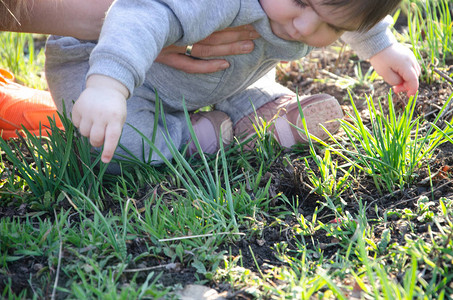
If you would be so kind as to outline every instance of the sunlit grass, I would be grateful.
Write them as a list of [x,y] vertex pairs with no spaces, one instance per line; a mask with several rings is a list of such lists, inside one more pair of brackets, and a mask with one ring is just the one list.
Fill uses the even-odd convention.
[[[416,97],[410,98],[402,113],[397,113],[394,107],[391,91],[388,97],[388,114],[384,113],[383,105],[379,101],[377,110],[372,97],[366,97],[371,120],[371,129],[366,126],[352,98],[353,114],[349,116],[353,122],[341,120],[342,128],[347,136],[342,140],[335,140],[337,147],[335,151],[353,165],[362,170],[373,178],[376,186],[381,193],[383,188],[390,193],[396,188],[402,188],[409,185],[415,180],[414,174],[421,164],[429,160],[437,146],[445,141],[437,137],[433,126],[422,122],[421,118],[414,115],[416,104]],[[434,122],[435,124],[449,104],[448,100]]]
[[14,74],[16,81],[29,87],[43,90],[47,88],[47,84],[43,75],[44,63],[44,49],[37,51],[34,45],[34,37],[32,34],[5,32],[0,32],[0,65]]
[[446,65],[447,60],[453,60],[453,20],[452,16],[453,6],[450,0],[427,1],[413,0],[407,0],[404,4],[408,6],[408,10],[411,14],[408,18],[409,36],[413,51],[422,67],[423,73],[421,79],[428,83],[433,82],[435,73],[433,69],[437,67],[441,68]]
[[[411,98],[402,111],[396,111],[389,93],[388,110],[380,100],[371,95],[366,99],[372,125],[362,118],[354,97],[350,97],[353,109],[348,122],[342,121],[344,135],[332,136],[334,142],[321,143],[314,138],[308,144],[285,152],[272,137],[270,121],[256,117],[254,149],[246,150],[247,141],[236,140],[231,148],[223,148],[215,155],[203,154],[196,138],[195,144],[199,150],[197,157],[187,157],[183,149],[177,149],[171,140],[166,141],[174,159],[168,160],[154,147],[153,138],[145,139],[146,145],[165,162],[160,166],[150,165],[151,158],[122,158],[120,175],[106,174],[106,168],[87,141],[79,136],[68,118],[61,117],[66,131],[59,130],[51,121],[52,135],[48,138],[28,135],[23,139],[0,141],[1,156],[0,281],[0,297],[7,299],[39,298],[118,299],[173,299],[186,282],[169,286],[161,284],[162,274],[193,272],[196,283],[228,289],[258,299],[371,299],[447,299],[453,294],[451,258],[453,254],[453,201],[444,197],[435,197],[432,182],[434,175],[429,174],[426,192],[412,201],[410,207],[391,197],[397,192],[405,194],[418,179],[419,169],[432,163],[432,155],[441,143],[453,143],[453,124],[442,119],[453,97],[446,99],[444,107],[431,123],[416,115],[417,98]],[[32,35],[2,33],[1,65],[14,72],[20,83],[45,90],[42,78],[43,56],[33,48]],[[441,69],[451,48],[432,42],[429,47],[421,35],[413,35],[413,48],[424,65],[426,74],[434,63],[427,59],[428,51],[439,56],[433,60]],[[365,73],[356,62],[354,78],[325,73],[341,87],[372,86],[377,77],[371,68]],[[382,194],[379,198],[356,193],[362,178],[371,179]],[[30,267],[26,286],[18,287],[14,267],[20,264]],[[444,9],[435,13],[440,19],[430,19],[433,24],[449,22]],[[265,248],[276,256],[258,262],[258,252]],[[288,187],[295,184],[304,185],[286,193],[274,189],[278,185]],[[239,243],[249,245],[236,254],[230,250]],[[384,199],[395,201],[387,207],[376,204]],[[306,203],[309,195],[316,195],[317,203]],[[194,138],[194,134],[186,111],[187,125]],[[268,232],[270,228],[277,236],[274,241]],[[409,22],[422,22],[418,15]],[[449,33],[449,27],[434,29]],[[273,170],[278,163],[283,169]]]

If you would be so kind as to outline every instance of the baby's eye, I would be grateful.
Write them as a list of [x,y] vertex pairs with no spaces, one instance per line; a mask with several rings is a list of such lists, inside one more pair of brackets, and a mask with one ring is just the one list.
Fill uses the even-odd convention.
[[302,0],[293,0],[296,5],[302,8],[304,8],[308,6],[309,5]]

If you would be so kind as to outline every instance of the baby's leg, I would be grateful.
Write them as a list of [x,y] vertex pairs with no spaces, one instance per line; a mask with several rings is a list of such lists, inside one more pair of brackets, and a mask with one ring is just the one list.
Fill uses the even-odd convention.
[[50,92],[60,113],[63,113],[64,106],[66,113],[69,116],[72,110],[73,104],[78,98],[85,87],[86,75],[89,68],[89,56],[96,43],[85,41],[81,41],[71,37],[66,37],[50,36],[46,45],[46,53],[45,72]]
[[[261,125],[256,116],[265,120],[269,123],[269,130],[280,143],[284,147],[288,148],[297,143],[308,143],[307,135],[302,131],[304,127],[299,111],[299,102],[303,112],[309,133],[323,140],[330,138],[323,127],[333,134],[339,129],[340,124],[337,120],[343,117],[343,112],[337,100],[332,96],[325,94],[320,94],[309,96],[302,96],[298,97],[293,93],[279,84],[271,77],[267,76],[258,81],[252,86],[243,92],[217,106],[217,109],[224,111],[232,117],[234,125],[234,134],[239,138],[244,140],[255,134],[254,123],[259,126]],[[253,110],[254,106],[256,113]]]
[[[86,75],[89,68],[89,56],[96,43],[81,41],[68,37],[57,37],[51,36],[48,41],[46,47],[46,75],[50,91],[59,111],[63,113],[63,107],[69,117],[72,110],[73,104],[78,98],[85,87]],[[145,94],[151,94],[150,100],[133,96],[127,100],[127,120],[124,126],[120,142],[127,150],[118,147],[116,151],[116,158],[135,156],[143,161],[155,164],[162,163],[162,159],[155,153],[149,158],[150,148],[143,138],[133,127],[140,131],[146,139],[152,140],[155,114],[154,92],[141,87],[138,89],[145,89]],[[184,114],[181,112],[165,115],[168,131],[171,135],[166,138],[172,140],[177,149],[188,140],[188,135],[185,131],[186,128]],[[164,137],[167,133],[160,118],[158,123],[154,145],[167,159],[171,159],[171,155]],[[116,173],[120,170],[117,165],[112,164],[108,171]]]
[[[73,104],[78,98],[85,87],[86,74],[89,68],[89,56],[96,43],[81,41],[68,37],[55,37],[50,37],[46,46],[46,75],[50,91],[59,111],[63,113],[63,107],[69,117],[72,110]],[[135,91],[137,95],[147,96],[145,98],[134,96],[127,100],[127,119],[123,129],[120,144],[128,150],[118,147],[116,151],[116,158],[132,156],[151,164],[159,164],[163,162],[162,158],[154,151],[149,158],[151,148],[145,140],[153,141],[155,113],[155,92],[142,85]],[[192,123],[203,150],[213,154],[218,148],[220,131],[224,140],[231,141],[232,131],[232,126],[227,115],[220,115],[220,111],[192,115]],[[180,112],[165,113],[167,128],[165,128],[161,116],[157,124],[154,145],[161,154],[167,159],[172,159],[166,140],[171,140],[177,149],[189,142],[190,136],[184,113]],[[119,173],[118,165],[111,164],[108,172]],[[192,142],[188,152],[192,154],[197,150]],[[216,122],[211,122],[214,118]]]
[[216,109],[225,112],[232,120],[233,124],[236,124],[241,119],[254,113],[254,109],[258,110],[262,106],[284,95],[295,95],[292,91],[276,82],[275,79],[275,69],[266,75],[244,91],[216,105]]

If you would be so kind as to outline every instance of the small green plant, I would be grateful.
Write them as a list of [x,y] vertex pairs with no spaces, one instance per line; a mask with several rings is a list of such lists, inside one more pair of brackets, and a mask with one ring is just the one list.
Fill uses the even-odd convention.
[[[308,173],[308,177],[313,187],[313,191],[323,197],[332,199],[333,200],[339,199],[342,193],[350,186],[351,182],[349,179],[353,166],[350,166],[346,172],[338,166],[338,161],[332,160],[330,149],[325,149],[323,158],[317,155],[312,144],[310,148],[311,158],[315,161],[317,168],[316,172],[311,168],[307,158],[304,158],[305,163]],[[342,171],[344,175],[339,178],[337,172]]]
[[442,110],[438,113],[438,117],[436,119],[433,123],[433,127],[434,127],[436,131],[433,135],[433,139],[434,137],[436,139],[438,144],[445,143],[443,142],[448,142],[453,143],[453,119],[449,121],[444,121],[442,125],[439,121],[445,113],[446,112],[444,108],[449,107],[449,103],[453,100],[453,92],[446,101]]
[[[59,247],[57,242],[58,238],[57,231],[53,229],[53,224],[48,221],[44,221],[38,218],[34,219],[27,218],[23,223],[17,218],[11,219],[7,218],[0,221],[0,226],[1,230],[0,237],[0,252],[2,255],[2,268],[7,267],[7,263],[16,261],[28,256],[34,256],[38,257],[50,253]],[[34,228],[35,221],[40,227]]]
[[[121,218],[110,216],[107,218],[103,215],[99,209],[91,199],[76,189],[68,186],[72,193],[81,199],[86,206],[87,210],[94,213],[94,220],[89,219],[84,211],[77,206],[73,205],[82,218],[88,220],[85,222],[96,224],[92,226],[93,230],[107,242],[109,242],[114,250],[114,255],[120,260],[124,262],[128,258],[126,245],[127,237],[126,239],[128,219],[128,213],[131,205],[131,201],[127,201],[124,209],[123,210]],[[120,228],[116,223],[122,223]]]
[[124,300],[131,299],[161,299],[167,297],[171,289],[164,287],[158,283],[160,275],[150,271],[146,276],[145,280],[137,280],[138,274],[134,275],[129,284],[122,283],[122,279],[125,275],[125,264],[115,265],[107,258],[100,257],[96,259],[80,255],[77,256],[81,263],[71,270],[74,274],[73,278],[70,278],[70,289],[62,289],[62,291],[78,299],[120,299]]
[[436,205],[433,201],[429,201],[429,197],[423,196],[418,199],[416,204],[418,217],[417,216],[418,221],[423,222],[428,222],[433,220],[434,214],[434,213],[431,208]]
[[344,74],[340,75],[330,72],[324,69],[320,70],[320,74],[321,73],[328,76],[334,80],[336,86],[340,87],[342,89],[352,89],[356,87],[367,87],[372,93],[374,90],[373,83],[378,77],[378,75],[371,66],[364,74],[363,72],[361,62],[363,61],[357,61],[354,65],[354,77],[349,76]]
[[412,256],[410,265],[403,274],[403,279],[401,283],[396,282],[389,278],[387,267],[379,262],[371,260],[368,254],[366,246],[366,239],[363,237],[364,233],[358,235],[357,251],[356,251],[360,259],[363,263],[360,273],[352,272],[354,279],[363,298],[366,295],[375,299],[387,299],[385,300],[396,299],[421,299],[425,295],[418,284],[416,274],[418,265],[416,258]]
[[357,81],[357,85],[362,86],[366,86],[370,88],[370,89],[374,89],[372,84],[376,79],[378,76],[377,72],[371,67],[368,69],[366,73],[363,73],[362,68],[360,62],[358,62],[354,67],[354,71],[355,77]]
[[[318,228],[317,223],[317,218],[318,208],[315,209],[315,211],[312,216],[311,221],[306,219],[303,214],[298,213],[296,207],[299,205],[297,205],[293,207],[294,213],[293,213],[296,218],[298,224],[293,226],[292,230],[298,235],[304,236],[308,236],[313,235]],[[298,202],[295,203],[299,204]]]
[[[326,198],[331,198],[334,200],[338,199],[343,192],[347,189],[350,183],[348,179],[353,168],[351,165],[347,171],[345,171],[339,167],[337,161],[333,161],[329,149],[324,149],[324,157],[322,158],[317,154],[313,140],[319,141],[315,136],[310,135],[300,103],[298,103],[299,113],[302,120],[303,128],[299,128],[293,125],[296,129],[304,133],[308,131],[308,141],[311,159],[315,162],[318,170],[313,170],[309,163],[308,158],[303,158],[308,172],[308,177],[313,187],[313,191]],[[341,178],[337,178],[337,173],[340,169],[344,174]]]
[[[272,126],[275,120],[278,116],[278,114],[274,115],[270,120],[267,120],[262,117],[258,115],[254,107],[254,115],[253,120],[250,120],[250,122],[253,126],[254,132],[248,136],[243,136],[235,137],[240,139],[238,142],[240,148],[245,150],[245,152],[252,152],[258,161],[267,165],[270,165],[273,160],[277,157],[280,151],[280,148],[272,133]],[[253,106],[253,103],[250,104]]]

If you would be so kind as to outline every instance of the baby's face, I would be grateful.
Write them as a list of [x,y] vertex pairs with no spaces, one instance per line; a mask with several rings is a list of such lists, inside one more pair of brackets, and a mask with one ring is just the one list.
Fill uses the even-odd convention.
[[260,4],[270,20],[271,27],[274,34],[283,39],[302,42],[308,45],[316,47],[323,47],[329,45],[335,41],[346,31],[354,31],[358,29],[360,22],[359,18],[355,19],[351,19],[345,9],[325,5],[321,5],[321,0],[260,0]]

